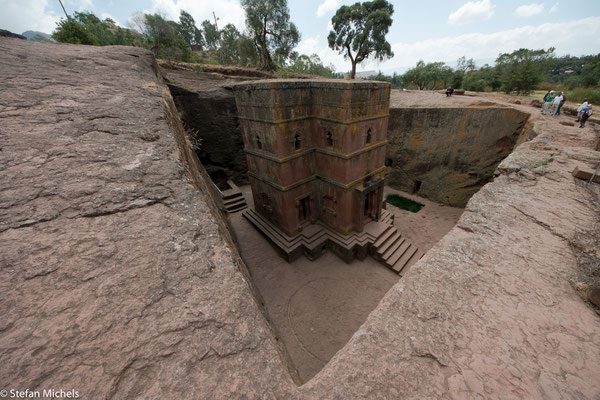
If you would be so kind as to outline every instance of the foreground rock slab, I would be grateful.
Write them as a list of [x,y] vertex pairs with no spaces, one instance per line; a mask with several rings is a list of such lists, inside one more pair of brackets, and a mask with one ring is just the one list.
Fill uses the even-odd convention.
[[293,386],[280,360],[268,328],[257,307],[218,222],[219,218],[210,206],[210,198],[190,185],[172,129],[166,118],[165,107],[170,95],[154,71],[152,53],[137,48],[45,45],[13,39],[0,39],[2,79],[0,86],[0,350],[0,389],[35,390],[52,389],[77,390],[82,398],[235,398],[242,393],[248,398],[268,398]]
[[496,178],[471,198],[457,226],[402,278],[387,294],[351,339],[312,380],[299,387],[293,384],[271,332],[260,311],[226,226],[195,169],[194,161],[181,145],[181,130],[173,116],[170,96],[154,72],[152,56],[145,50],[122,47],[103,48],[36,43],[0,38],[0,309],[0,389],[76,389],[82,398],[103,399],[142,398],[188,399],[531,398],[592,399],[600,397],[600,318],[589,304],[583,302],[569,282],[578,272],[570,241],[598,225],[598,189],[571,176],[575,166],[591,168],[600,162],[600,153],[590,149],[596,137],[590,128],[565,127],[550,118],[534,117],[535,140],[521,144],[496,170]]

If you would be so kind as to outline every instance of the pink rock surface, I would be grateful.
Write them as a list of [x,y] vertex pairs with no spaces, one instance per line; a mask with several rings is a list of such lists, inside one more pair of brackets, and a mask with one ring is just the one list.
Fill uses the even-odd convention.
[[0,389],[76,389],[84,399],[179,398],[268,398],[294,387],[280,360],[271,335],[238,268],[232,249],[220,235],[219,216],[209,207],[208,197],[189,184],[172,129],[166,122],[164,105],[170,96],[153,71],[151,52],[137,48],[46,45],[13,39],[0,39],[0,49],[3,79],[0,84],[0,276]]

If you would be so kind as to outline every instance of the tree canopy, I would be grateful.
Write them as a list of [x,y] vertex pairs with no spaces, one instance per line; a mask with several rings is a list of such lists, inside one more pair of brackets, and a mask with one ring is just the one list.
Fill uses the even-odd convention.
[[212,24],[209,20],[204,20],[201,25],[202,27],[204,38],[204,43],[208,49],[215,50],[219,47],[220,39],[216,24]]
[[58,22],[56,30],[52,33],[52,38],[59,42],[92,45],[134,45],[135,37],[131,31],[117,26],[114,21],[109,18],[101,20],[91,12],[75,12],[73,16],[67,19],[62,19]]
[[178,27],[179,32],[182,36],[188,46],[192,49],[202,49],[202,34],[200,30],[196,27],[194,18],[190,14],[183,10],[181,10]]
[[283,64],[290,54],[292,50],[298,43],[300,39],[300,34],[296,26],[290,22],[287,0],[242,0],[242,6],[246,13],[246,25],[249,37],[253,40],[259,52],[261,60],[261,68],[267,70],[272,71],[276,70],[276,62]]
[[547,50],[532,50],[523,48],[510,53],[506,53],[500,54],[496,60],[496,66],[502,86],[502,90],[508,93],[515,91],[519,94],[527,94],[534,90],[542,80],[544,71],[549,65],[549,60],[554,56],[554,47]]
[[413,84],[418,87],[419,90],[429,90],[446,88],[453,79],[454,73],[450,67],[441,62],[426,63],[420,60],[415,67],[409,70],[404,74],[403,79],[406,84]]
[[338,52],[351,61],[352,67],[351,78],[354,79],[356,72],[356,65],[372,56],[378,60],[382,60],[393,57],[391,46],[385,39],[393,21],[391,17],[394,11],[393,5],[384,0],[375,0],[370,2],[356,3],[351,6],[341,6],[332,19],[333,29],[328,36],[329,47]]
[[305,74],[316,75],[332,78],[335,77],[335,73],[333,67],[328,67],[324,66],[320,58],[317,54],[312,54],[310,57],[304,54],[300,55],[295,54],[291,57],[292,63],[287,67],[287,71]]

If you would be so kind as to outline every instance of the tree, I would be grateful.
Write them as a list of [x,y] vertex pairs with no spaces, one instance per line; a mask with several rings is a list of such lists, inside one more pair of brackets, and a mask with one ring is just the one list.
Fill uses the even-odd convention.
[[175,60],[180,60],[186,62],[193,62],[195,59],[195,55],[190,49],[182,35],[179,33],[180,25],[172,21],[168,21],[158,14],[145,14],[145,36],[147,41],[146,46],[152,48],[157,57]]
[[507,93],[516,92],[519,94],[527,94],[533,91],[541,81],[544,73],[549,64],[549,60],[553,57],[554,47],[547,50],[532,50],[523,48],[510,53],[506,53],[500,54],[496,60],[496,68],[499,73],[503,91]]
[[476,68],[475,64],[472,58],[467,60],[465,56],[461,56],[457,61],[457,66],[453,74],[451,86],[454,88],[459,88],[463,86],[463,81],[465,76],[473,72]]
[[196,41],[196,34],[198,30],[195,24],[195,20],[190,14],[183,10],[181,10],[179,20],[179,32],[182,36],[188,46],[192,49],[198,44]]
[[497,69],[486,64],[484,66],[469,73],[464,76],[463,85],[464,89],[472,91],[498,91],[502,84]]
[[245,66],[255,66],[259,64],[260,60],[260,56],[257,48],[253,40],[252,40],[245,35],[241,35],[236,42],[236,47],[237,45],[239,59],[238,60],[238,65]]
[[292,72],[314,75],[322,76],[332,78],[335,76],[334,68],[324,66],[320,58],[317,54],[312,54],[310,57],[304,54],[300,55],[295,55],[291,57],[292,63],[287,69]]
[[394,56],[390,44],[384,39],[392,23],[393,5],[384,0],[375,0],[370,2],[356,3],[351,6],[341,6],[332,19],[333,29],[328,36],[329,47],[338,52],[351,61],[352,67],[351,78],[355,79],[356,65],[371,56],[380,61]]
[[57,23],[57,27],[52,36],[57,42],[90,45],[98,45],[98,38],[86,30],[84,25],[83,25],[72,18],[67,19],[62,19]]
[[107,18],[102,21],[95,14],[88,12],[76,12],[68,20],[63,19],[57,24],[57,28],[53,34],[53,38],[59,42],[94,45],[133,45],[135,40],[134,36],[129,30],[118,27],[113,19]]
[[237,29],[233,24],[228,24],[220,31],[221,41],[221,45],[218,50],[218,58],[220,63],[228,65],[236,64],[239,58],[237,42],[240,37],[240,33]]
[[452,79],[454,74],[451,68],[442,62],[437,62],[425,64],[421,59],[417,64],[416,67],[409,70],[403,75],[403,81],[407,84],[412,84],[418,87],[419,90],[429,90],[446,88]]
[[261,59],[261,68],[265,70],[272,71],[276,70],[276,65],[273,59],[274,58],[281,64],[288,58],[292,50],[298,43],[300,39],[300,33],[294,24],[289,21],[289,11],[287,5],[287,0],[242,0],[242,6],[246,13],[246,25],[249,36],[254,42],[259,52]]
[[220,39],[218,31],[216,25],[212,24],[209,20],[205,20],[201,23],[204,37],[204,43],[208,49],[213,50],[217,50],[219,46]]
[[600,53],[587,63],[582,66],[581,73],[581,81],[582,85],[587,87],[600,85]]

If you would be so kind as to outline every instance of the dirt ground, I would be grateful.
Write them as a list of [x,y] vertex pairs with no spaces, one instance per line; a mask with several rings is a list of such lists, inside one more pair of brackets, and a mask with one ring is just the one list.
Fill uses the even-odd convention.
[[452,229],[462,214],[464,208],[452,207],[434,202],[422,197],[393,189],[389,187],[385,187],[384,198],[389,194],[396,194],[425,205],[419,212],[415,213],[401,209],[388,203],[387,210],[392,212],[395,216],[395,226],[399,232],[413,243],[425,253],[429,250],[448,232]]
[[[398,281],[399,276],[370,257],[347,264],[331,252],[327,252],[317,260],[311,261],[304,257],[290,263],[281,258],[269,243],[239,212],[228,216],[240,246],[241,254],[263,299],[269,317],[278,337],[284,344],[302,380],[307,381],[320,371],[336,352],[342,348],[391,287]],[[426,251],[432,247],[455,225],[463,210],[437,204],[426,199],[386,188],[386,192],[400,194],[426,205],[417,213],[411,213],[388,204],[386,208],[396,215],[395,226],[418,247]],[[252,198],[249,186],[242,186],[242,190],[248,203],[252,207]]]

